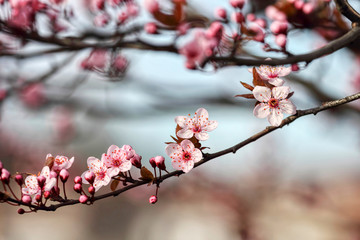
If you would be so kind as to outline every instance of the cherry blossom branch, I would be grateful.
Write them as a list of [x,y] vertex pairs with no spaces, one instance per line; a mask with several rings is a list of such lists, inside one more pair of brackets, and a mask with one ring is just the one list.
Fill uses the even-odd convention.
[[257,66],[265,64],[274,66],[278,65],[293,64],[301,62],[305,62],[307,64],[314,60],[322,57],[326,55],[330,54],[343,48],[360,38],[360,28],[358,24],[354,24],[352,29],[348,32],[342,36],[337,39],[318,49],[308,53],[297,55],[289,56],[285,58],[274,58],[270,60],[266,58],[253,59],[245,58],[239,58],[231,56],[223,57],[216,57],[216,56],[208,58],[206,62],[211,61],[219,62],[223,65],[252,66]]
[[360,14],[349,4],[347,0],[334,0],[336,4],[339,11],[352,22],[355,23],[360,23]]
[[[252,136],[237,144],[233,146],[218,152],[209,154],[205,153],[203,159],[195,164],[194,167],[195,168],[211,160],[230,153],[236,153],[240,149],[249,144],[261,138],[270,133],[287,125],[304,116],[312,114],[315,115],[320,112],[343,105],[344,104],[360,99],[360,92],[355,94],[339,99],[332,101],[327,102],[318,107],[302,110],[298,110],[296,114],[288,117],[284,119],[280,125],[275,127],[273,126],[268,127]],[[179,176],[185,173],[183,171],[177,170],[157,178],[152,181],[149,179],[144,180],[140,180],[128,179],[127,181],[132,183],[118,190],[104,194],[92,197],[90,200],[91,204],[95,201],[113,196],[117,196],[122,193],[134,188],[150,183],[158,185],[165,180],[171,177]],[[16,199],[12,198],[4,192],[0,192],[0,200],[9,202],[30,207],[30,208],[35,210],[54,211],[61,207],[78,204],[81,202],[78,200],[65,200],[59,204],[55,204],[48,206],[39,206],[25,203]]]

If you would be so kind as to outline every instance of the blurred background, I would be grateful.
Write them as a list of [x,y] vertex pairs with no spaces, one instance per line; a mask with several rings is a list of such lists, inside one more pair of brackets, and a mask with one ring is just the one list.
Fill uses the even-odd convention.
[[[148,204],[148,198],[155,193],[155,186],[142,186],[115,197],[96,202],[90,206],[78,205],[61,208],[54,212],[42,212],[19,215],[16,207],[0,204],[0,239],[102,239],[265,239],[308,239],[325,240],[336,239],[353,240],[360,239],[360,168],[359,133],[360,101],[343,107],[301,118],[290,125],[276,131],[241,149],[237,153],[217,158],[186,174],[163,182],[159,190],[158,202],[154,205]],[[128,61],[120,73],[107,72],[84,68],[84,59],[90,59],[92,49],[20,58],[14,55],[51,49],[48,45],[31,42],[22,47],[13,37],[3,34],[2,38],[3,46],[11,47],[13,55],[0,57],[0,160],[13,175],[17,172],[36,173],[42,168],[47,154],[76,157],[70,172],[71,179],[86,170],[86,161],[89,156],[100,158],[110,145],[131,145],[142,158],[143,165],[149,167],[148,159],[158,155],[166,156],[166,167],[171,170],[171,162],[165,153],[165,142],[173,141],[169,135],[175,135],[175,117],[194,113],[200,106],[208,110],[210,120],[218,120],[219,126],[202,145],[210,148],[203,151],[213,153],[232,146],[264,129],[269,123],[253,116],[254,101],[234,97],[235,95],[249,93],[241,86],[240,81],[251,84],[252,76],[246,67],[229,66],[215,70],[211,68],[196,71],[186,69],[184,56],[171,53],[123,49],[120,54]],[[344,48],[328,56],[314,61],[307,66],[300,65],[300,70],[287,76],[287,83],[295,93],[292,100],[299,110],[318,106],[325,102],[358,92],[360,88],[359,51],[355,48]],[[323,46],[329,40],[322,31],[309,27],[304,29],[293,28],[288,34],[287,49],[294,54],[305,53]],[[92,25],[93,13],[83,6],[91,1],[65,2],[60,8],[63,12],[78,9],[76,24],[69,25],[63,36],[70,36],[80,28],[111,32],[111,27],[100,29]],[[188,1],[188,11],[205,17],[210,21],[214,20],[214,11],[218,6],[233,11],[228,1],[208,0],[205,7],[201,0]],[[244,56],[282,57],[282,54],[263,52],[261,43],[250,41],[242,49]],[[276,1],[248,1],[243,12],[254,12],[257,16],[265,17],[264,8]],[[153,17],[143,9],[142,2],[136,2],[140,14],[133,22],[143,24]],[[142,34],[144,39],[158,43],[169,41],[166,34],[151,36]],[[68,194],[74,198],[78,197],[68,183]],[[359,1],[349,1],[356,9],[360,9]],[[138,169],[132,168],[132,176],[139,177]],[[172,8],[168,1],[161,1],[162,6]],[[265,41],[275,44],[270,33]],[[103,193],[110,191],[108,185],[98,192]],[[185,36],[177,45],[186,42]],[[10,51],[4,47],[2,53]],[[334,10],[334,2],[329,4]]]

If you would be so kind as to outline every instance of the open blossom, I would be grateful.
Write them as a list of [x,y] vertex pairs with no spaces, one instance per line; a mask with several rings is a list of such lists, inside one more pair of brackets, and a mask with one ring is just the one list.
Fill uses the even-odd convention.
[[130,159],[134,155],[134,151],[133,150],[129,145],[125,145],[121,148],[115,145],[111,145],[108,150],[107,153],[102,155],[102,161],[109,169],[110,175],[111,177],[116,175],[120,172],[124,172],[129,171],[132,165]]
[[209,121],[208,118],[208,114],[207,110],[203,108],[199,108],[195,113],[194,117],[192,118],[185,116],[176,116],[175,121],[182,129],[177,132],[177,136],[181,138],[188,139],[194,136],[199,140],[202,141],[208,140],[209,136],[207,132],[214,130],[218,126],[218,122],[213,120],[214,121]]
[[[36,175],[32,175],[25,178],[25,184],[27,186],[22,188],[22,193],[25,195],[34,195],[33,200],[34,203],[36,195],[40,195],[42,190],[38,183],[37,177]],[[50,170],[48,166],[44,166],[39,176],[44,176],[46,180],[43,189],[43,191],[49,191],[55,186],[56,182],[56,178],[50,176]]]
[[199,149],[195,148],[193,143],[189,140],[184,140],[179,144],[169,144],[165,149],[167,154],[172,160],[172,164],[173,168],[177,170],[181,170],[186,173],[190,171],[194,166],[194,164],[202,159],[202,153]]
[[110,171],[112,170],[108,169],[104,162],[94,157],[90,157],[87,159],[87,163],[89,170],[84,172],[81,176],[82,180],[83,183],[88,184],[90,183],[85,179],[85,174],[89,172],[90,172],[94,173],[95,177],[93,184],[94,188],[95,186],[95,191],[99,190],[102,186],[104,186],[108,185],[111,179]]
[[[74,161],[74,157],[73,157],[69,159],[65,156],[60,156],[58,154],[54,160],[52,168],[53,171],[59,172],[63,169],[69,169],[72,165]],[[51,153],[50,155],[49,153],[46,158],[51,157],[52,157]]]
[[259,118],[263,118],[267,117],[269,123],[273,126],[278,126],[281,124],[283,117],[283,113],[291,114],[291,115],[296,113],[296,108],[291,101],[286,98],[290,92],[290,88],[286,86],[275,87],[271,89],[266,87],[260,86],[256,86],[253,91],[254,96],[260,103],[256,105],[256,106],[253,112],[255,116]]
[[[284,80],[283,80],[279,78],[287,75],[291,73],[291,67],[277,66],[261,65],[258,69],[257,67],[257,71],[262,79],[269,82],[271,84],[275,86],[281,86],[284,84]],[[252,73],[252,68],[251,71]]]

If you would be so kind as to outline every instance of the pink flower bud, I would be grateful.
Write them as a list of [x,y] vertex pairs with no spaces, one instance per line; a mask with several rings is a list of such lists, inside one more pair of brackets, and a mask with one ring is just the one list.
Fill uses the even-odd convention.
[[95,188],[93,186],[89,186],[88,190],[89,194],[94,195],[95,193]]
[[153,157],[151,158],[150,158],[149,162],[153,168],[156,168],[156,162],[154,157]]
[[77,184],[75,183],[82,184],[82,178],[80,176],[76,176],[74,179],[74,183]]
[[36,195],[35,198],[35,199],[37,202],[41,202],[42,196],[43,195],[38,194],[40,195]]
[[45,184],[46,180],[47,179],[43,176],[41,175],[37,177],[38,184],[40,188],[43,188]]
[[18,210],[18,214],[20,214],[21,215],[25,213],[25,210],[23,208],[19,208]]
[[282,34],[278,34],[280,35],[275,36],[275,43],[282,48],[285,48],[287,40],[287,39],[286,35]]
[[23,195],[22,199],[22,203],[23,202],[26,204],[30,204],[32,200],[30,196],[28,195]]
[[245,0],[230,0],[230,5],[231,3],[232,7],[242,9],[245,3]]
[[65,169],[63,169],[60,171],[60,175],[59,173],[61,181],[64,183],[68,180],[69,176],[69,172]]
[[154,204],[157,202],[157,197],[154,195],[152,195],[149,199],[149,203]]
[[233,14],[232,12],[231,19],[232,21],[238,23],[244,22],[245,19],[244,18],[243,14],[240,12],[234,12]]
[[265,9],[265,14],[269,19],[274,20],[285,21],[287,18],[286,14],[283,12],[277,9],[275,6],[271,5]]
[[19,186],[22,186],[24,182],[23,176],[21,174],[17,174],[15,177],[15,180]]
[[141,168],[142,164],[141,163],[142,156],[141,156],[137,154],[135,154],[130,160],[133,166],[138,167],[136,168]]
[[118,16],[118,24],[121,24],[125,22],[129,17],[127,13],[123,11],[124,12],[121,12]]
[[76,183],[73,188],[75,192],[80,193],[82,192],[82,185],[80,183]]
[[222,19],[226,19],[227,17],[227,13],[225,9],[223,8],[217,8],[215,11],[215,16],[220,18]]
[[254,32],[255,36],[254,35],[253,40],[260,42],[264,42],[265,36],[265,34],[261,27],[256,24],[254,24],[250,26],[249,29]]
[[155,162],[157,167],[161,170],[166,170],[165,162],[165,158],[162,156],[156,156],[154,159]]
[[256,22],[260,27],[265,28],[266,28],[267,24],[265,20],[262,18],[258,18],[255,20],[255,24]]
[[81,195],[79,198],[79,202],[84,204],[88,201],[88,197],[85,195]]
[[301,0],[296,0],[294,3],[295,8],[299,10],[301,10],[303,8],[304,4],[305,3]]
[[50,174],[50,178],[57,178],[57,173],[55,171],[51,171]]
[[50,192],[49,191],[45,191],[44,194],[43,194],[45,199],[49,199],[50,197]]
[[294,71],[299,71],[300,69],[298,65],[299,64],[292,64],[291,66],[291,70]]
[[187,23],[181,23],[177,28],[179,36],[180,35],[185,35],[189,29],[190,27],[191,26]]
[[270,26],[270,30],[275,34],[286,33],[287,29],[288,29],[288,26],[287,22],[281,21],[274,21]]
[[309,14],[313,12],[315,8],[314,4],[313,4],[309,2],[310,3],[305,3],[302,9],[302,10],[305,14]]
[[154,13],[159,11],[159,2],[158,4],[157,0],[145,0],[144,3],[145,8],[151,13]]
[[96,0],[95,5],[98,10],[103,10],[105,6],[105,0]]
[[152,34],[156,34],[157,32],[157,27],[155,23],[154,22],[150,22],[150,23],[145,24],[144,29],[147,33]]
[[91,184],[93,184],[94,181],[96,176],[95,175],[93,172],[89,171],[85,174],[85,175],[84,177],[86,181],[87,181]]
[[246,18],[247,20],[252,22],[256,20],[257,19],[255,14],[251,13],[250,13],[246,15]]
[[9,171],[4,168],[2,168],[1,173],[1,181],[2,179],[3,183],[8,184],[10,180],[10,176],[11,176]]

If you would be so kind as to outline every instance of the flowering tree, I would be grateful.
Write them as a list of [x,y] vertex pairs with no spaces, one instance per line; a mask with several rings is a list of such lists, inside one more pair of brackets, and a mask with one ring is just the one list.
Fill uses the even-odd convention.
[[[7,108],[6,103],[11,96],[18,96],[25,106],[31,109],[41,108],[50,98],[46,92],[49,79],[77,57],[82,61],[74,67],[83,74],[74,78],[72,88],[79,87],[91,73],[113,81],[126,77],[127,69],[132,65],[131,56],[122,53],[130,48],[140,51],[165,52],[181,55],[185,68],[195,71],[216,71],[231,66],[250,66],[248,76],[252,78],[252,82],[242,82],[238,97],[252,100],[255,104],[253,115],[258,118],[267,118],[270,126],[234,145],[211,154],[204,143],[221,122],[212,119],[206,109],[199,106],[193,116],[184,116],[181,112],[175,118],[175,136],[171,136],[172,142],[165,143],[164,150],[159,150],[159,157],[141,156],[140,152],[127,145],[119,146],[111,145],[106,152],[87,158],[88,169],[78,173],[70,171],[75,159],[60,155],[55,157],[50,154],[44,157],[45,163],[39,175],[22,172],[12,173],[0,162],[2,189],[0,193],[0,202],[18,206],[18,213],[45,211],[54,211],[61,207],[78,204],[92,204],[97,201],[147,184],[155,186],[155,194],[149,198],[149,203],[157,203],[159,185],[170,178],[189,173],[192,169],[226,154],[233,153],[268,134],[305,116],[319,113],[359,99],[360,92],[334,100],[316,85],[307,84],[300,79],[296,80],[323,102],[320,106],[301,110],[297,109],[296,102],[289,99],[296,93],[292,92],[285,77],[291,73],[306,69],[310,63],[343,48],[349,48],[359,60],[360,14],[345,0],[326,1],[280,0],[273,4],[267,1],[254,1],[236,0],[224,1],[215,11],[211,19],[199,14],[191,15],[188,10],[191,1],[179,0],[168,1],[169,7],[164,2],[156,0],[135,1],[131,0],[93,0],[85,1],[37,0],[2,0],[1,5],[0,25],[1,57],[5,60],[13,59],[22,62],[41,56],[51,57],[61,55],[62,60],[40,76],[27,79],[17,73],[2,71],[0,90],[0,107]],[[303,54],[293,54],[288,45],[292,40],[290,35],[291,31],[305,31],[307,28],[315,31],[327,41],[324,46]],[[60,139],[68,138],[72,128],[67,110],[62,110],[55,120]],[[70,184],[78,195],[75,199],[67,198],[65,184]],[[263,52],[262,56],[254,55],[246,46],[254,44]],[[97,194],[98,190],[110,184],[110,191],[104,194]],[[153,171],[145,167],[141,161],[148,157]],[[359,108],[354,105],[345,105],[352,111],[359,113]],[[86,56],[76,56],[85,50],[89,50]],[[359,86],[359,72],[353,80]],[[21,188],[20,193],[13,190],[16,184]],[[166,158],[170,158],[171,164],[166,164]],[[138,172],[141,177],[132,177]]]

